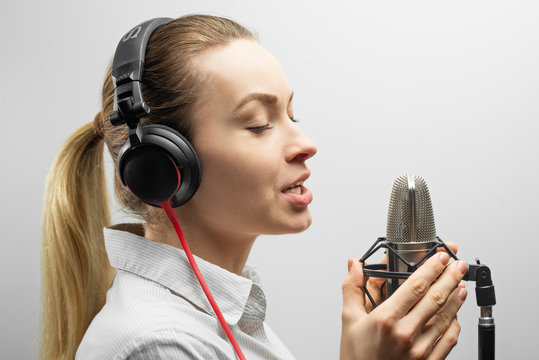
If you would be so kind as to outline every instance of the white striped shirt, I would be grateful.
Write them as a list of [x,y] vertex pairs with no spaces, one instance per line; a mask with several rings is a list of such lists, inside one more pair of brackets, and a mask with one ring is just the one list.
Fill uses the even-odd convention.
[[[105,233],[105,244],[110,262],[118,271],[111,287],[107,292],[106,303],[91,323],[77,351],[76,359],[237,359],[235,353],[211,308],[190,266],[183,250],[123,231],[106,228]],[[294,359],[292,355],[265,322],[266,301],[257,272],[250,265],[245,267],[241,277],[195,256],[198,265],[216,301],[247,359]]]

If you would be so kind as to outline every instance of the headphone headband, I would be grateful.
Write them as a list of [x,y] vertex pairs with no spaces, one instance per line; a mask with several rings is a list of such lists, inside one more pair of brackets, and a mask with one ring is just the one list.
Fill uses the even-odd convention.
[[150,109],[144,101],[140,84],[142,79],[145,57],[146,48],[151,35],[156,29],[174,20],[170,18],[156,18],[144,22],[133,28],[124,35],[118,44],[113,61],[112,72],[112,77],[115,89],[114,104],[114,110],[109,118],[112,124],[116,126],[126,123],[130,129],[136,128],[139,118],[149,114]]

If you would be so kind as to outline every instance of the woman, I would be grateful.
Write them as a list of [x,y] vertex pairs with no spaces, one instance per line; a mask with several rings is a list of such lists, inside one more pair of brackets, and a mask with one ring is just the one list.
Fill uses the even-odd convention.
[[[204,276],[247,359],[287,359],[293,357],[265,322],[265,300],[256,272],[244,264],[258,234],[278,234],[300,232],[312,223],[308,208],[312,194],[304,185],[310,174],[305,162],[316,153],[316,147],[295,124],[292,106],[293,93],[279,64],[257,41],[249,31],[232,21],[217,17],[199,15],[179,18],[157,29],[148,44],[142,84],[144,97],[152,111],[140,123],[168,125],[183,134],[196,149],[202,169],[201,185],[192,198],[174,211]],[[126,126],[112,126],[108,119],[113,110],[114,87],[109,69],[103,88],[103,108],[93,122],[82,127],[68,140],[55,159],[47,184],[43,228],[43,309],[42,358],[106,358],[125,359],[167,358],[234,359],[235,355],[194,277],[172,227],[161,209],[142,202],[129,191],[115,173],[115,193],[120,204],[143,220],[143,225],[119,225],[111,227],[104,176],[102,144],[106,144],[115,163],[127,135]],[[455,344],[459,330],[456,314],[467,294],[459,284],[465,264],[458,262],[446,267],[449,257],[443,253],[429,259],[394,295],[374,310],[368,308],[362,288],[366,281],[357,259],[349,259],[349,272],[343,283],[343,324],[340,355],[342,359],[415,358],[444,358]],[[380,287],[379,282],[369,281],[368,287]]]

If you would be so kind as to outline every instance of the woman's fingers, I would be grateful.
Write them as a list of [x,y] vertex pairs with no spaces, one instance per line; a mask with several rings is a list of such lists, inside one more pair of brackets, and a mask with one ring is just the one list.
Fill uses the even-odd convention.
[[445,359],[453,348],[457,343],[459,334],[461,329],[460,325],[454,317],[450,326],[447,330],[437,342],[434,347],[431,353],[426,360],[438,360]]
[[426,260],[426,262],[415,271],[395,292],[395,293],[373,311],[385,312],[389,311],[397,318],[403,318],[409,311],[427,292],[430,286],[442,272],[449,261],[449,255],[443,251]]
[[343,302],[343,310],[342,314],[343,320],[343,324],[349,321],[357,320],[361,316],[366,314],[365,305],[365,293],[363,290],[363,286],[365,286],[367,279],[363,274],[363,270],[358,258],[348,260],[348,265],[349,271],[342,284]]
[[425,327],[421,337],[425,337],[431,343],[445,333],[448,328],[467,297],[467,291],[464,284],[460,284],[453,292],[445,305],[436,315],[431,318]]
[[[460,307],[462,301],[456,296],[452,297],[448,308],[445,306],[449,299],[460,282],[466,270],[466,264],[461,261],[456,261],[446,268],[443,274],[430,288],[426,294],[416,305],[403,320],[403,326],[410,326],[414,328],[421,329],[423,325],[427,323],[433,316],[446,317],[452,319]],[[441,335],[447,326],[450,326],[448,321],[446,325],[443,329],[437,336]],[[454,310],[454,313],[448,313],[446,312]],[[455,306],[451,306],[453,302],[455,302]],[[446,255],[445,253],[440,253]]]
[[[452,326],[458,311],[466,298],[467,294],[464,284],[459,284],[459,286],[455,289],[442,309],[430,319],[417,339],[415,345],[415,352],[423,358],[433,351],[433,344],[445,334],[449,331],[450,326]],[[447,341],[451,336],[445,338],[446,345],[440,346],[444,348],[452,341]]]

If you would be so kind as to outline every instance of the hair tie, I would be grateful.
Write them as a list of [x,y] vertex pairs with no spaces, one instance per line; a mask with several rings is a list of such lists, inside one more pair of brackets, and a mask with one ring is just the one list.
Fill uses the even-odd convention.
[[102,118],[103,120],[103,114],[101,110],[99,113],[97,113],[94,119],[93,124],[93,130],[96,135],[100,138],[103,139],[104,137],[103,127],[103,123]]

